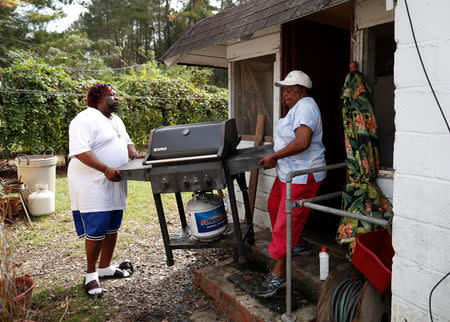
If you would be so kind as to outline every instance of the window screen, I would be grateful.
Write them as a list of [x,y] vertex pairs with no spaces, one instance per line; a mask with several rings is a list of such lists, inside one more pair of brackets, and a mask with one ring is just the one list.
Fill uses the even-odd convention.
[[257,115],[264,114],[266,118],[264,133],[265,136],[273,136],[273,97],[274,75],[273,71],[274,67],[275,55],[268,55],[260,57],[234,62],[233,71],[233,95],[234,117],[236,121],[239,134],[244,135],[255,135]]

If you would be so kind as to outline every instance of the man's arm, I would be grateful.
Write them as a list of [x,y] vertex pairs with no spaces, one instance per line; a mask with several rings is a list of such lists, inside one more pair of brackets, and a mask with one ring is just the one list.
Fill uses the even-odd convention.
[[265,169],[275,168],[278,159],[280,159],[300,153],[305,150],[309,148],[313,132],[307,125],[302,125],[295,130],[296,136],[287,146],[280,150],[261,159],[257,164],[263,164],[264,168]]
[[133,160],[137,158],[143,158],[146,156],[138,153],[133,144],[128,144],[127,149],[128,147],[128,155],[131,160]]
[[105,174],[106,178],[111,181],[115,182],[119,182],[122,178],[122,174],[116,169],[108,166],[104,163],[91,151],[86,151],[88,152],[81,153],[76,155],[76,159],[77,158],[83,163],[88,166],[97,170]]

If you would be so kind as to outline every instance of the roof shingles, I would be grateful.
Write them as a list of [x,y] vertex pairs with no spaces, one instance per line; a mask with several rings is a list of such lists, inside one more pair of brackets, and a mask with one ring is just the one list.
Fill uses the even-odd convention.
[[174,43],[160,59],[162,61],[170,57],[200,49],[214,46],[239,37],[251,34],[259,30],[286,22],[325,8],[344,2],[349,0],[250,0],[243,4],[199,21]]

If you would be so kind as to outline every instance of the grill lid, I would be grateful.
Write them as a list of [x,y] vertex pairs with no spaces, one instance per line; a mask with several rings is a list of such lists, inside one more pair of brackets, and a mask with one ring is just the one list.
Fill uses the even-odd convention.
[[152,130],[150,134],[147,155],[143,163],[145,164],[156,163],[153,161],[158,160],[170,162],[174,159],[182,159],[189,158],[193,159],[212,158],[224,158],[234,151],[240,141],[237,131],[236,123],[234,119],[226,119],[228,120],[188,124],[162,127]]

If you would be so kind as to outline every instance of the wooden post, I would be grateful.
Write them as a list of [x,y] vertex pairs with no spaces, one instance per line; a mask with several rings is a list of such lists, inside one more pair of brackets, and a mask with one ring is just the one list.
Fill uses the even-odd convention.
[[[251,171],[250,175],[249,186],[249,199],[250,209],[253,216],[254,210],[256,197],[258,178],[259,172],[259,168]],[[257,117],[256,130],[254,144],[255,147],[263,144],[264,138],[265,115],[259,113]]]

